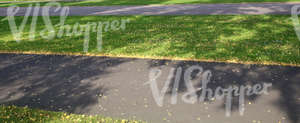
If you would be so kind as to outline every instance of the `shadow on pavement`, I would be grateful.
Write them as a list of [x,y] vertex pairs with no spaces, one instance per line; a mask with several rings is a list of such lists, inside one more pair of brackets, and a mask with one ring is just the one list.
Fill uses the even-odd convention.
[[94,82],[93,80],[98,79],[102,76],[107,76],[110,72],[105,69],[129,61],[125,59],[107,59],[109,58],[98,59],[94,57],[55,56],[33,55],[1,55],[0,70],[0,76],[1,80],[0,85],[0,94],[1,92],[0,103],[9,105],[13,104],[19,106],[28,106],[34,108],[56,111],[63,111],[75,113],[80,113],[89,110],[89,106],[93,104],[97,104],[99,99],[106,94],[108,89],[99,83]]
[[[178,75],[180,75],[178,90],[179,93],[186,93],[188,90],[184,80],[184,73],[190,66],[196,65],[202,67],[204,71],[209,70],[213,73],[210,81],[207,85],[207,88],[213,89],[213,96],[217,87],[227,88],[231,86],[236,87],[241,87],[241,85],[249,85],[253,87],[255,84],[272,83],[271,90],[279,91],[280,95],[280,99],[272,103],[281,110],[287,113],[289,120],[293,123],[298,123],[300,120],[300,82],[299,84],[300,76],[300,69],[296,67],[273,66],[257,65],[228,64],[224,63],[217,63],[219,64],[200,62],[193,62],[179,61],[177,62],[165,60],[158,61],[156,60],[152,60],[148,61],[149,65],[149,68],[160,68],[166,65],[172,65],[175,70],[174,75],[172,79],[168,90],[168,94],[172,94],[172,89],[175,85],[176,70],[182,67],[182,73]],[[202,84],[197,75],[200,72],[196,70],[191,74],[194,87],[197,88],[201,88]],[[246,102],[251,102],[255,104],[256,101],[260,99],[263,100],[259,95],[253,95],[245,97]],[[239,98],[237,97],[233,97],[232,104],[232,111],[238,111],[239,103]],[[204,101],[209,102],[211,101],[206,93]],[[225,110],[225,104],[226,98],[223,98],[224,104],[219,107]],[[202,91],[198,91],[197,93],[198,99],[201,95]]]

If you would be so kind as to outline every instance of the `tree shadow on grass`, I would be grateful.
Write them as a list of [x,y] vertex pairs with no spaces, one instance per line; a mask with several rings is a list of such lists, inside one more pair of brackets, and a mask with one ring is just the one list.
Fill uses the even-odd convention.
[[[225,60],[250,61],[261,62],[267,61],[289,63],[299,63],[299,42],[294,32],[293,27],[285,16],[246,16],[246,19],[241,16],[148,16],[129,16],[135,19],[127,26],[125,31],[114,31],[104,34],[104,42],[103,53],[133,55],[144,55],[154,57],[156,56],[161,57],[165,56],[170,57],[191,58],[202,59]],[[299,68],[272,66],[265,66],[255,65],[251,66],[243,65],[230,65],[226,64],[214,65],[204,63],[188,62],[175,63],[175,67],[180,66],[185,69],[192,64],[198,64],[208,70],[212,70],[214,76],[208,86],[213,89],[219,86],[226,87],[233,85],[238,86],[248,84],[253,85],[257,83],[270,82],[274,85],[272,89],[280,91],[282,97],[274,104],[287,112],[290,120],[294,123],[299,122],[299,78]],[[38,40],[30,42],[12,43],[7,43],[8,49],[11,48],[25,47],[25,51],[36,50],[43,50],[52,52],[65,51],[77,52],[82,51],[82,43],[77,40],[79,38],[63,38],[50,42],[44,42],[44,40]],[[246,99],[254,102],[259,99],[259,95],[254,95]],[[185,86],[181,79],[179,92],[185,92]],[[158,63],[150,66],[158,66],[170,61],[161,61]],[[233,107],[236,112],[237,102],[235,97]],[[91,40],[91,44],[96,44],[96,40]],[[97,17],[93,17],[89,20],[97,19]],[[90,52],[96,49],[91,47]],[[32,44],[36,44],[32,50]],[[72,44],[71,40],[77,42]],[[8,73],[3,70],[2,73]],[[69,78],[74,76],[69,75]],[[219,107],[224,108],[224,106]]]
[[[262,63],[267,62],[294,64],[299,64],[300,54],[300,44],[294,31],[292,23],[286,16],[265,16],[261,15],[251,16],[234,16],[230,15],[226,16],[218,16],[213,16],[110,16],[98,17],[100,16],[75,17],[69,18],[66,23],[72,25],[76,22],[83,24],[90,22],[113,20],[128,19],[132,20],[126,26],[125,30],[110,31],[103,33],[103,49],[100,53],[121,55],[139,55],[165,57],[174,57],[194,59],[198,59],[221,60],[221,61],[232,60],[247,62],[249,61]],[[9,28],[3,28],[0,36],[4,38],[0,45],[2,50],[11,51],[21,50],[24,51],[30,51],[35,50],[49,52],[83,52],[83,36],[75,37],[69,37],[55,38],[55,40],[46,40],[38,37],[33,41],[27,41],[29,26],[25,28],[27,34],[24,36],[24,40],[17,44],[9,35]],[[91,33],[89,52],[97,54],[96,41],[97,34]],[[37,32],[45,28],[44,23],[39,21]],[[60,21],[58,17],[53,17],[52,21],[56,24]],[[23,18],[17,18],[18,24]],[[8,25],[7,22],[2,22],[3,25]]]

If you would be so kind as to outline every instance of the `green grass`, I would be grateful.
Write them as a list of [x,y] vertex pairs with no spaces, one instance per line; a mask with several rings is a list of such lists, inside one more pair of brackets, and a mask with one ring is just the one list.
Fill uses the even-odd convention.
[[3,123],[19,123],[17,122],[26,123],[63,123],[113,123],[145,123],[141,121],[135,121],[133,120],[131,121],[123,119],[115,119],[107,117],[95,116],[82,115],[65,113],[66,112],[57,112],[41,110],[37,109],[33,109],[25,107],[7,106],[0,105],[0,122]]
[[[129,19],[132,21],[127,25],[125,30],[103,32],[103,48],[101,52],[98,52],[96,46],[96,33],[91,34],[88,53],[95,54],[108,54],[114,56],[122,55],[131,56],[142,56],[154,58],[166,57],[175,58],[226,61],[254,62],[259,63],[271,63],[300,64],[300,42],[296,36],[290,16],[260,15],[241,15],[237,16],[231,15],[209,15],[205,16],[84,16],[73,16],[68,18],[66,24],[73,24],[77,22],[84,24],[88,22],[120,20],[121,19]],[[57,38],[53,40],[46,40],[39,37],[32,41],[28,40],[29,22],[25,28],[25,33],[21,42],[17,43],[13,38],[8,25],[8,21],[0,21],[0,51],[27,51],[44,52],[67,53],[80,53],[84,54],[83,49],[83,36],[77,36]],[[38,23],[37,32],[46,28],[40,16]],[[59,17],[51,17],[52,23],[57,24],[59,21]],[[17,22],[19,25],[24,17],[17,17]]]
[[[167,4],[189,4],[216,3],[238,3],[257,2],[291,2],[300,1],[300,0],[81,0],[83,1],[78,1],[60,2],[61,4],[65,6],[101,6],[120,5],[141,5],[160,4],[164,5]],[[2,3],[0,6],[5,7],[3,6],[8,6],[14,4],[16,4],[20,6],[29,6],[27,5],[31,3]],[[35,1],[40,1],[43,6],[46,2],[42,2],[42,1],[46,1],[44,0],[32,0]],[[19,1],[29,1],[27,0],[16,0]],[[6,0],[1,0],[4,1],[8,1]]]

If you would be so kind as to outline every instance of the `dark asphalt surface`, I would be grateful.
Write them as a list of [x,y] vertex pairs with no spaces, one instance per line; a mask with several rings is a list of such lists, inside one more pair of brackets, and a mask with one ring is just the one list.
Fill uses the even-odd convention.
[[[188,61],[176,61],[162,60],[140,59],[120,58],[75,56],[43,55],[30,55],[0,54],[0,104],[26,106],[48,110],[59,111],[63,111],[82,114],[100,114],[106,116],[143,120],[152,123],[163,123],[167,122],[174,123],[236,123],[273,123],[300,123],[300,67],[294,67],[251,65],[222,63],[212,63]],[[183,81],[183,74],[178,74],[181,78],[179,82],[178,94],[178,104],[170,104],[171,96],[169,92],[165,95],[163,107],[159,107],[155,102],[149,85],[144,85],[149,79],[149,70],[155,67],[163,71],[157,82],[160,87],[165,83],[171,69],[181,67],[184,72],[191,65],[197,65],[203,67],[204,70],[210,70],[212,73],[212,77],[208,87],[213,89],[219,86],[223,87],[227,87],[231,85],[240,86],[245,84],[252,85],[262,83],[273,83],[268,95],[254,95],[246,97],[245,106],[245,111],[243,116],[239,115],[237,99],[233,97],[233,104],[231,117],[225,117],[224,100],[215,100],[200,102],[193,104],[184,103],[181,99],[182,95],[188,91]],[[195,80],[194,86],[199,87],[199,81]]]
[[[87,7],[83,7],[75,6],[69,7],[70,11],[69,16],[86,16],[91,15],[95,16],[104,15],[251,15],[272,14],[287,15],[291,14],[291,8],[296,5],[300,5],[300,3],[251,3],[247,4],[243,3],[244,4],[205,4],[183,5],[152,5],[130,6],[105,6]],[[16,15],[17,16],[24,16],[27,8],[25,7],[20,7],[20,9]],[[51,8],[49,16],[60,16],[60,11],[55,12],[55,8]],[[0,7],[0,16],[7,16],[7,8]],[[39,14],[41,16],[41,8]]]

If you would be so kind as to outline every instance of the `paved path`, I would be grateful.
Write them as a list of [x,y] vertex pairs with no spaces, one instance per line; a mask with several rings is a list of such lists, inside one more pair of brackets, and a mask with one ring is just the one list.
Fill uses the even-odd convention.
[[[14,104],[20,106],[26,106],[49,110],[88,114],[99,114],[107,116],[144,120],[153,123],[163,123],[167,122],[174,123],[214,123],[218,122],[227,123],[253,123],[253,121],[264,123],[300,123],[300,67],[294,67],[272,66],[217,63],[194,62],[188,61],[177,61],[159,60],[97,57],[42,55],[28,55],[0,54],[0,104]],[[149,74],[151,69],[156,68],[161,70],[161,76],[156,79],[160,89],[167,79],[171,69],[175,67],[178,72],[181,67],[184,72],[192,65],[196,65],[201,67],[206,71],[210,70],[212,73],[212,77],[207,87],[215,91],[216,87],[221,87],[226,88],[234,85],[239,88],[242,85],[250,85],[268,83],[273,83],[267,94],[260,94],[245,97],[245,109],[243,117],[239,115],[238,107],[239,99],[233,96],[232,103],[232,110],[231,117],[226,117],[224,103],[228,99],[223,98],[215,100],[201,102],[199,101],[194,104],[188,104],[182,100],[182,96],[188,92],[183,79],[183,73],[179,74],[171,79],[171,84],[166,87],[172,88],[176,85],[175,78],[180,77],[178,85],[178,95],[176,104],[171,104],[171,90],[168,90],[163,102],[163,106],[159,107],[154,100],[150,86],[144,83],[149,82]],[[196,70],[192,74],[193,78],[193,87],[197,88],[201,86],[198,74]],[[176,74],[171,72],[170,76]],[[196,94],[200,96],[201,92]]]
[[[291,10],[292,6],[296,5],[300,5],[300,3],[259,3],[255,4],[206,4],[184,5],[155,5],[133,6],[109,6],[87,7],[70,7],[70,13],[69,15],[73,16],[80,15],[78,16],[95,15],[226,15],[247,14],[251,15],[270,14],[291,14]],[[17,14],[17,16],[24,16],[26,8],[22,7]],[[0,8],[0,16],[6,16],[7,8]],[[57,16],[61,12],[54,12],[54,8],[52,8],[49,15]],[[41,16],[41,11],[40,14]]]

